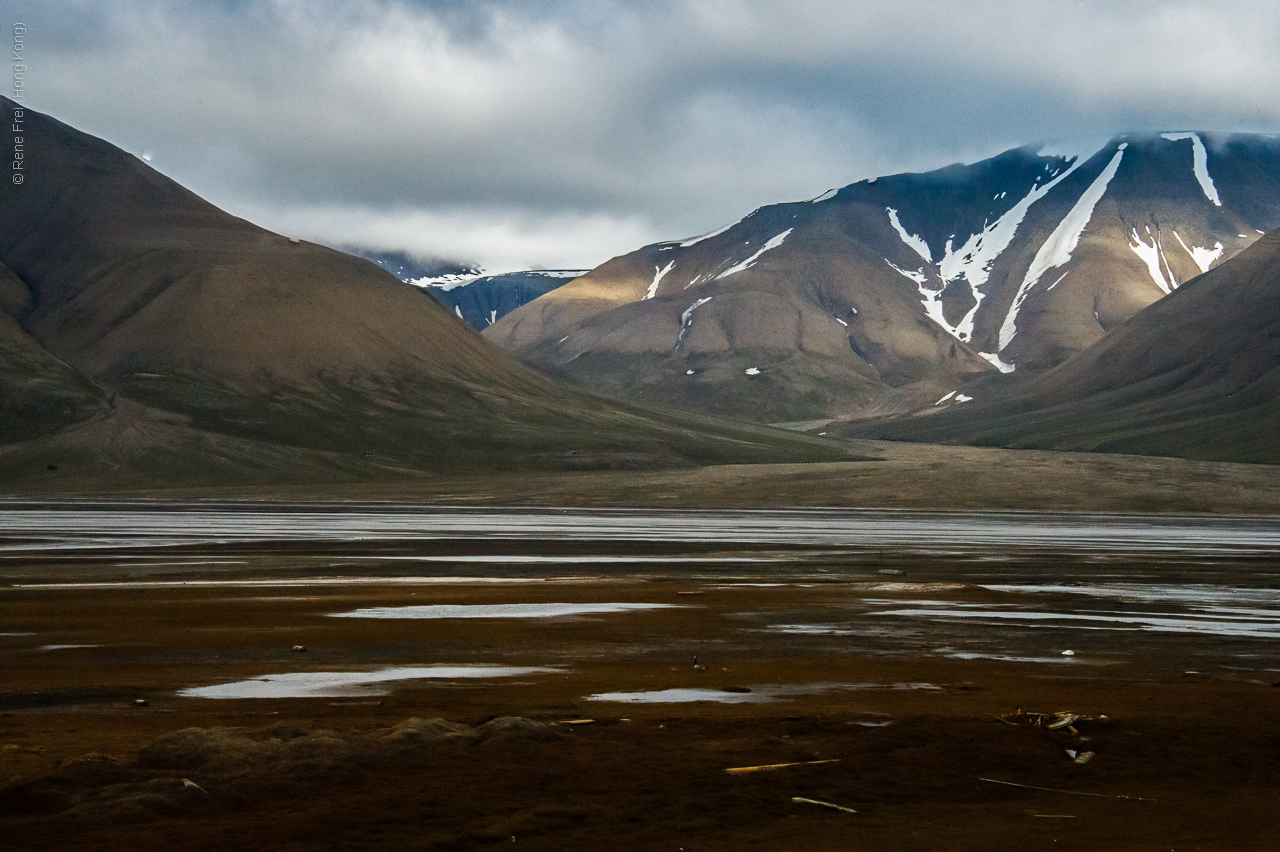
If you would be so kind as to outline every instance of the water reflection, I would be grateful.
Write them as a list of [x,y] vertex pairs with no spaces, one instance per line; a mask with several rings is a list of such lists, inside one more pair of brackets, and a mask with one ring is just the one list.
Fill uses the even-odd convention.
[[685,608],[681,605],[646,603],[527,603],[523,604],[488,604],[462,605],[450,604],[363,608],[343,613],[328,613],[333,617],[383,619],[482,619],[505,618],[552,618],[593,614]]
[[520,667],[476,664],[472,665],[408,666],[387,668],[372,672],[301,672],[277,674],[224,684],[183,689],[178,692],[179,697],[218,699],[346,697],[357,696],[384,695],[391,691],[390,683],[421,679],[444,680],[506,678],[540,674],[559,673],[562,669],[549,667]]
[[769,684],[735,689],[684,688],[629,692],[609,692],[590,695],[585,700],[636,704],[710,702],[726,704],[767,703],[795,696],[859,690],[913,690],[940,691],[941,687],[928,683],[897,683],[885,684],[863,683],[812,683],[808,684]]
[[837,510],[740,510],[726,511],[471,509],[394,505],[367,506],[306,504],[164,503],[134,500],[105,503],[45,503],[0,499],[0,534],[29,540],[0,546],[0,552],[228,543],[234,541],[324,541],[473,539],[477,540],[655,542],[721,542],[905,549],[920,552],[959,554],[1018,548],[1066,553],[1164,551],[1208,554],[1273,552],[1280,548],[1280,529],[1271,518],[989,511]]

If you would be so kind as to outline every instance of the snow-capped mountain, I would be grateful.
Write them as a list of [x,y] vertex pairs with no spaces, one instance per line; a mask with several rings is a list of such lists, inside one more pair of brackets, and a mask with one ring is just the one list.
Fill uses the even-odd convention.
[[986,373],[1036,373],[1052,368],[1189,280],[1238,253],[1280,223],[1280,139],[1269,136],[1173,132],[1123,136],[1087,147],[1027,146],[975,164],[869,180],[825,193],[810,201],[768,206],[710,234],[649,246],[609,262],[494,324],[485,336],[521,356],[599,390],[773,420],[865,415],[963,403],[958,387]]
[[1028,377],[1017,376],[990,388],[971,404],[939,410],[936,416],[914,416],[828,427],[849,435],[1051,449],[1119,452],[1280,464],[1280,287],[1280,233],[1278,229],[1259,239],[1254,245],[1145,309],[1092,346],[1044,374]]
[[469,276],[465,275],[445,276],[432,279],[415,279],[408,282],[421,287],[474,328],[481,331],[512,311],[562,286],[583,274],[588,270],[531,270],[498,274]]
[[474,328],[481,331],[510,312],[584,274],[588,270],[529,270],[495,274],[487,274],[477,266],[447,261],[418,259],[402,251],[388,251],[341,245],[340,250],[372,261],[405,282],[421,288]]
[[422,259],[411,255],[403,251],[374,249],[365,247],[345,245],[332,246],[339,250],[371,261],[407,283],[440,281],[457,279],[472,280],[482,275],[482,271],[474,265],[439,259]]

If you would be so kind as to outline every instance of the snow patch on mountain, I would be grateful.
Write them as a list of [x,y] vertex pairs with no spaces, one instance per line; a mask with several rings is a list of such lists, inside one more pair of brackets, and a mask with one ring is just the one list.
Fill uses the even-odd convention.
[[982,288],[986,285],[992,267],[996,260],[1010,244],[1030,207],[1070,175],[1087,160],[1089,155],[1075,155],[1075,159],[1069,167],[1042,185],[1037,182],[1025,196],[992,223],[984,227],[982,231],[969,237],[958,251],[953,251],[951,239],[947,243],[944,255],[938,266],[944,285],[963,276],[970,286],[975,303],[957,325],[952,327],[944,323],[944,328],[959,339],[966,342],[971,340],[978,311],[985,296]]
[[1168,262],[1164,259],[1159,234],[1152,234],[1149,226],[1146,226],[1147,235],[1152,239],[1149,246],[1134,227],[1128,246],[1144,263],[1147,267],[1150,275],[1158,287],[1167,295],[1179,285],[1170,270],[1167,280],[1164,273]]
[[1000,357],[998,353],[990,353],[980,352],[979,356],[990,363],[1003,373],[1012,373],[1015,369],[1015,365],[1004,362]]
[[1206,197],[1216,206],[1221,208],[1222,204],[1214,183],[1207,170],[1207,151],[1198,134],[1192,133],[1163,133],[1162,138],[1171,141],[1191,140],[1193,148],[1193,171]]
[[811,203],[818,203],[829,200],[835,197],[839,191],[836,187],[825,192],[819,196],[812,199]]
[[1215,242],[1215,248],[1211,250],[1207,248],[1188,246],[1178,233],[1174,231],[1175,236],[1203,273],[1208,271],[1211,266],[1224,253],[1224,245],[1220,242]]
[[1067,277],[1068,273],[1067,271],[1064,271],[1061,276],[1060,276],[1045,290],[1051,291]]
[[900,222],[897,210],[886,207],[890,222],[904,243],[911,248],[924,260],[928,263],[933,263],[930,249],[926,241],[919,236],[908,234]]
[[1067,160],[1074,159],[1077,164],[1082,164],[1105,147],[1110,140],[1109,137],[1082,137],[1084,138],[1060,140],[1043,143],[1035,155],[1042,158],[1055,158]]
[[926,316],[945,330],[954,335],[956,330],[946,321],[941,300],[941,290],[935,290],[927,286],[927,278],[922,268],[917,271],[902,269],[886,259],[886,263],[895,270],[917,284],[918,291],[922,298],[921,302],[925,310]]
[[759,258],[766,252],[782,245],[785,239],[795,228],[790,228],[785,231],[773,237],[766,242],[764,246],[747,259],[733,266],[716,276],[717,281],[752,267]]
[[1117,172],[1128,143],[1121,143],[1112,159],[1050,235],[1038,251],[1018,291],[999,332],[999,351],[1004,351],[1017,333],[1016,321],[1018,312],[1026,298],[1044,273],[1053,268],[1058,268],[1069,262],[1083,232],[1092,216],[1093,210]]
[[474,273],[456,274],[448,274],[439,276],[411,279],[408,283],[422,288],[429,287],[444,291],[448,291],[469,284],[478,279],[484,277],[489,274],[481,270]]
[[690,238],[680,242],[679,246],[683,248],[688,248],[700,242],[714,237],[720,235],[741,222],[743,220],[738,220],[720,228],[702,235]]
[[[484,270],[478,270],[473,272],[416,278],[409,279],[405,282],[421,288],[430,288],[441,291],[446,292],[468,285],[478,280],[493,277],[498,277],[498,274],[488,272]],[[528,270],[518,273],[523,275],[573,279],[586,274],[589,270]]]
[[926,282],[927,278],[922,268],[916,271],[907,270],[899,267],[887,259],[886,260],[887,264],[896,271],[919,285],[923,285]]
[[681,315],[681,324],[676,343],[675,349],[678,350],[687,331],[691,325],[693,312],[699,307],[712,300],[713,297],[709,296],[698,299],[692,303]]
[[643,299],[647,300],[655,297],[659,284],[663,277],[673,268],[676,261],[672,260],[664,268],[660,269],[655,265],[655,275],[652,282],[649,286]]

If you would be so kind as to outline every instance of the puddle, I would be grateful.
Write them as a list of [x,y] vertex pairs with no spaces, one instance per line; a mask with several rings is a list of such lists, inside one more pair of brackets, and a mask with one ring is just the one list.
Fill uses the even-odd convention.
[[547,577],[478,577],[456,576],[430,577],[327,577],[267,579],[198,580],[186,581],[160,580],[138,580],[122,581],[12,584],[12,588],[35,589],[115,588],[205,587],[296,587],[319,586],[451,584],[498,584],[585,581],[598,581],[598,578],[579,576]]
[[549,564],[562,563],[569,564],[614,563],[632,564],[639,563],[708,563],[712,564],[727,563],[753,563],[782,561],[775,557],[731,556],[727,557],[683,556],[566,555],[469,555],[460,554],[445,556],[361,556],[360,561],[397,561],[520,564]]
[[1014,662],[1039,663],[1052,663],[1076,665],[1110,665],[1113,661],[1084,659],[1078,656],[1064,656],[1060,654],[1052,656],[1019,656],[988,653],[951,651],[944,649],[940,649],[936,652],[950,659],[971,660],[992,660]]
[[498,618],[552,618],[582,615],[678,608],[689,608],[682,605],[643,603],[540,603],[536,604],[430,605],[364,608],[342,613],[329,613],[333,617],[388,619],[475,619]]
[[937,582],[926,583],[898,582],[878,582],[869,587],[871,591],[887,592],[910,593],[914,592],[919,593],[960,590],[965,588],[965,584],[961,583]]
[[795,696],[847,691],[876,690],[941,690],[939,686],[927,683],[861,684],[837,683],[815,683],[795,685],[777,684],[751,686],[747,692],[705,688],[676,688],[649,691],[600,693],[587,696],[584,700],[639,704],[710,702],[729,704],[766,703]]
[[818,635],[841,636],[857,635],[862,630],[834,625],[800,624],[771,625],[767,630],[771,632],[805,635]]
[[927,608],[923,609],[895,609],[870,613],[876,616],[923,617],[938,620],[956,620],[969,619],[994,622],[1022,622],[1024,626],[1031,626],[1036,622],[1056,622],[1052,626],[1099,630],[1137,630],[1170,633],[1196,633],[1238,637],[1280,639],[1280,619],[1237,617],[1222,615],[1161,615],[1125,611],[1065,612],[1015,611],[992,609]]
[[[615,692],[595,694],[587,697],[586,700],[638,704],[661,703],[685,703],[708,701],[725,704],[763,703],[775,700],[781,694],[776,692],[765,692],[763,687],[753,687],[751,692],[733,692],[704,688],[675,688],[663,690],[634,692]],[[801,694],[803,690],[798,689],[785,694],[793,695]]]
[[192,560],[161,562],[149,561],[132,563],[124,567],[131,567],[146,568],[176,566],[211,565],[237,565],[248,564],[248,560],[230,559],[192,559]]
[[982,584],[982,588],[1000,592],[1034,594],[1069,594],[1111,598],[1119,600],[1155,603],[1178,603],[1196,607],[1219,604],[1240,605],[1250,603],[1266,605],[1280,605],[1280,590],[1233,587],[1204,584],[1165,584],[1105,583],[1073,585],[1062,584],[1044,585],[1022,584]]
[[709,588],[721,590],[729,590],[737,588],[816,588],[819,584],[813,583],[789,582],[734,582],[732,583],[724,583],[712,586]]
[[505,678],[539,674],[560,673],[563,669],[544,667],[520,667],[489,665],[441,665],[394,667],[372,672],[303,672],[276,674],[232,683],[183,689],[178,692],[179,697],[219,699],[345,697],[386,695],[391,691],[390,683],[424,679],[443,680]]

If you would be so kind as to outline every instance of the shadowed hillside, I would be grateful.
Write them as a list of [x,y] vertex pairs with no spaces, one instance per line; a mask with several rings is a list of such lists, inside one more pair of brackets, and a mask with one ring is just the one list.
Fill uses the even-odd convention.
[[371,263],[330,249],[273,234],[219,210],[125,152],[43,115],[25,110],[28,175],[25,184],[0,188],[0,356],[5,375],[0,471],[8,481],[38,476],[102,475],[170,480],[366,476],[431,471],[533,467],[690,465],[716,461],[833,458],[843,451],[822,442],[684,416],[655,415],[556,385],[484,341],[427,295]]
[[1090,347],[1044,375],[992,390],[991,396],[935,415],[848,427],[849,433],[909,440],[1073,450],[1095,450],[1204,459],[1280,463],[1280,307],[1280,231],[1273,231],[1236,257],[1185,284],[1167,298],[1152,305]]

